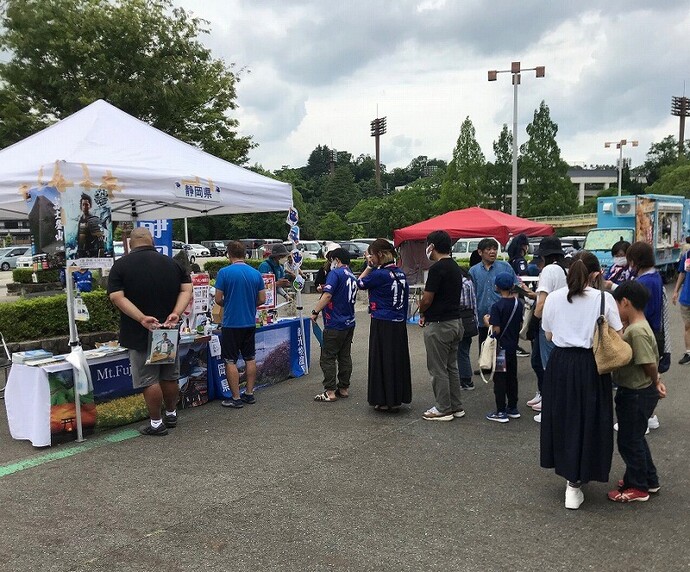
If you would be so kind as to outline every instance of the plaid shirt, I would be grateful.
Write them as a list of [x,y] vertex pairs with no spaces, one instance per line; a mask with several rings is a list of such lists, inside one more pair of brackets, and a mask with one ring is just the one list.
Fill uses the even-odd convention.
[[474,311],[475,322],[479,324],[477,313],[476,294],[473,280],[467,276],[463,276],[460,300],[461,306],[468,307]]

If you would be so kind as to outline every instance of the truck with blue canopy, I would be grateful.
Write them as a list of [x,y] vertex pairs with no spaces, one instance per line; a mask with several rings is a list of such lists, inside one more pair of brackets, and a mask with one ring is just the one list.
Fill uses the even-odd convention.
[[583,247],[597,256],[603,268],[611,265],[614,260],[610,250],[617,241],[624,240],[629,242],[642,241],[649,243],[654,249],[657,269],[667,281],[671,279],[675,273],[685,239],[690,233],[690,201],[681,196],[647,194],[634,196],[600,197],[597,202],[597,227],[588,233]]

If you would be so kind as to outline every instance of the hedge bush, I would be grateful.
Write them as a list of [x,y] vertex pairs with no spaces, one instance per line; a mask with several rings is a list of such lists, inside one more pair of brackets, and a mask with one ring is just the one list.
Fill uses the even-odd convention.
[[[0,331],[8,342],[17,342],[69,335],[69,327],[67,309],[66,295],[62,294],[54,296],[26,299],[0,304]],[[119,327],[119,311],[110,301],[106,291],[98,290],[93,292],[81,294],[83,299],[89,311],[90,320],[86,322],[78,322],[78,331],[85,333],[107,331],[117,331]]]
[[40,269],[35,271],[31,268],[16,268],[12,273],[14,282],[25,284],[31,283],[33,282],[32,275],[35,272],[39,283],[59,282],[59,269]]
[[[208,272],[212,279],[216,277],[219,270],[224,267],[230,265],[229,261],[224,259],[225,260],[210,260],[204,264],[204,271]],[[304,259],[302,266],[302,270],[318,270],[324,265],[325,261],[324,259]],[[363,271],[365,263],[365,259],[353,259],[350,264],[350,267],[353,272],[358,273]],[[264,260],[251,259],[247,259],[245,262],[256,269]]]

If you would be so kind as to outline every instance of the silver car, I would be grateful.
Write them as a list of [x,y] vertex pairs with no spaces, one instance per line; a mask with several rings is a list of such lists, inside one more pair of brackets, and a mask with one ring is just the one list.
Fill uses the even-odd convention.
[[31,246],[18,246],[16,247],[6,247],[0,249],[0,270],[7,271],[17,267],[17,259],[20,257],[30,255],[31,251]]

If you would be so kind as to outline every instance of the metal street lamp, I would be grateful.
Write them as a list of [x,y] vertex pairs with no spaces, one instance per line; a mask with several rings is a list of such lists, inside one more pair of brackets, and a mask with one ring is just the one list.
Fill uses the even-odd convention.
[[[605,142],[605,148],[609,148],[614,144],[618,150],[619,148],[618,175],[618,196],[621,196],[622,192],[622,179],[623,157],[623,148],[629,141],[625,139],[621,139],[620,141]],[[633,147],[637,147],[640,143],[636,140],[630,142]]]
[[518,183],[517,162],[518,156],[517,133],[518,97],[518,88],[521,78],[521,71],[535,71],[537,79],[545,77],[545,66],[539,66],[532,68],[521,69],[521,62],[511,62],[511,70],[488,70],[488,81],[496,81],[498,73],[511,73],[514,90],[513,123],[513,152],[512,175],[511,214],[517,216],[517,187]]

